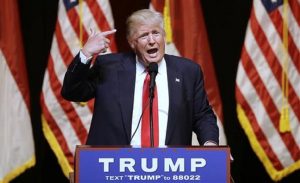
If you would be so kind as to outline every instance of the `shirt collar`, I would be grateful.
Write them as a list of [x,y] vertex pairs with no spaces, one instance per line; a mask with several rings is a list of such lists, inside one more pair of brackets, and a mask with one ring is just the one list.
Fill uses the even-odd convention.
[[[161,62],[158,63],[158,74],[165,74],[166,72],[166,63],[164,57],[163,57],[161,61]],[[143,74],[145,72],[145,68],[143,64],[142,63],[138,61],[138,57],[136,55],[136,73],[139,74]]]

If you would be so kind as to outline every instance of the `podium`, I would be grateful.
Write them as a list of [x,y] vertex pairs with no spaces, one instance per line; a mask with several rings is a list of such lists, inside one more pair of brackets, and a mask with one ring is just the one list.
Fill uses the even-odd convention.
[[167,182],[171,183],[176,182],[182,183],[186,182],[209,183],[230,183],[230,150],[228,146],[180,147],[154,148],[113,147],[109,146],[91,146],[81,145],[76,147],[75,162],[75,168],[74,183],[91,183],[122,182],[159,182],[163,183]]

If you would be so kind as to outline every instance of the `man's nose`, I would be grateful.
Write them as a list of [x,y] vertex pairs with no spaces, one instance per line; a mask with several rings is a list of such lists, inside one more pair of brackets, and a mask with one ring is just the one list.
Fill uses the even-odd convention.
[[149,34],[148,37],[148,42],[151,43],[155,43],[155,36],[154,38],[153,34]]

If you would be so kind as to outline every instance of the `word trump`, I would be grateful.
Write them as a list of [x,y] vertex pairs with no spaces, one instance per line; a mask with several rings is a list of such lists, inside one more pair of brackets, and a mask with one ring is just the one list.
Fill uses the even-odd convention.
[[[127,171],[132,172],[136,172],[137,167],[138,168],[144,172],[155,172],[158,168],[158,158],[151,158],[152,162],[148,163],[149,159],[145,158],[141,158],[141,160],[140,164],[136,165],[136,160],[132,158],[119,158],[119,172],[125,172]],[[164,171],[167,172],[185,172],[186,159],[182,158],[177,158],[174,162],[172,158],[164,158],[163,161]],[[191,158],[190,161],[190,167],[189,167],[191,172],[196,172],[198,167],[199,168],[203,168],[202,167],[206,166],[206,160],[203,158]],[[113,158],[99,158],[99,163],[104,165],[103,166],[103,171],[105,172],[109,172],[110,170],[110,165],[111,165],[115,163],[115,159]]]

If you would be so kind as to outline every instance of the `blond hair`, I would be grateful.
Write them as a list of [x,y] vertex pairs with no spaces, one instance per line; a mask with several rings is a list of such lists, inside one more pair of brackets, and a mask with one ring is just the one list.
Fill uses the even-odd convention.
[[147,9],[142,9],[135,12],[128,17],[126,22],[127,30],[127,39],[129,40],[133,35],[136,31],[136,27],[139,25],[148,24],[159,24],[164,33],[164,27],[163,23],[164,23],[162,14],[158,12]]

